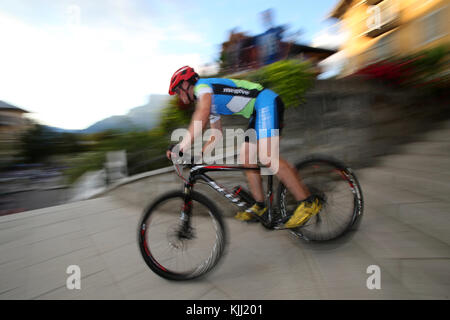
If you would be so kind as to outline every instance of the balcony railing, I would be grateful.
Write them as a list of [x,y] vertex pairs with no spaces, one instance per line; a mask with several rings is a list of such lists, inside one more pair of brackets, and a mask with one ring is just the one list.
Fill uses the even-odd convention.
[[398,26],[400,22],[400,17],[398,9],[394,2],[389,0],[383,1],[365,1],[373,3],[375,2],[379,3],[368,8],[368,12],[369,16],[367,22],[368,31],[364,34],[369,37],[376,37]]
[[378,37],[378,36],[387,32],[399,26],[399,22],[400,20],[397,16],[397,18],[391,20],[383,24],[379,27],[377,28],[373,28],[367,31],[366,35],[373,38]]

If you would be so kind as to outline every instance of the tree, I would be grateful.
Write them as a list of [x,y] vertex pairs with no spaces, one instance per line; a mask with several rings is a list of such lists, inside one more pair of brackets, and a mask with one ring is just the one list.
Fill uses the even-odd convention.
[[80,139],[77,134],[69,133],[59,133],[52,130],[45,126],[37,124],[25,132],[22,136],[20,140],[21,155],[26,163],[35,163],[45,161],[50,157],[59,154],[71,154],[84,151],[80,143]]

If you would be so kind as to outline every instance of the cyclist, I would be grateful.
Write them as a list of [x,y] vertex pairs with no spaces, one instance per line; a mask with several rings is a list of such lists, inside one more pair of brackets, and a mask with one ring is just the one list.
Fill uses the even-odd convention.
[[[278,150],[279,137],[274,129],[282,130],[284,106],[280,97],[272,91],[264,88],[259,84],[243,80],[216,78],[201,78],[190,66],[184,66],[176,71],[171,78],[169,90],[170,95],[177,94],[183,103],[188,104],[197,103],[186,135],[177,147],[182,151],[190,147],[194,139],[194,121],[201,121],[203,130],[209,121],[211,129],[222,131],[221,115],[238,114],[250,119],[248,127],[256,130],[257,144],[253,143],[248,139],[242,144],[240,156],[242,163],[247,166],[254,164],[249,161],[258,155],[260,162],[270,167],[273,162],[278,160],[278,169],[276,173],[278,177],[298,201],[298,205],[294,212],[282,222],[286,228],[295,228],[302,225],[321,210],[322,205],[318,197],[311,195],[306,186],[301,182],[295,169],[285,160],[270,151],[271,150]],[[235,218],[242,221],[249,221],[254,219],[253,215],[262,216],[267,210],[265,204],[261,176],[259,171],[247,170],[246,174],[250,189],[255,201],[254,205],[246,211],[237,213]],[[172,148],[168,149],[167,156],[170,160],[172,154]],[[214,141],[213,137],[202,149]]]

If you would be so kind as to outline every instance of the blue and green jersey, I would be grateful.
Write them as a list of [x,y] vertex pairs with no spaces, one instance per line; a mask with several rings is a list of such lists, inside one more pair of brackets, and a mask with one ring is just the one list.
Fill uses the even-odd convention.
[[210,116],[210,122],[212,123],[220,119],[220,115],[234,115],[236,114],[244,116],[246,118],[250,118],[255,108],[255,101],[259,94],[264,88],[259,84],[244,80],[227,79],[219,78],[207,78],[203,79],[199,79],[196,84],[194,89],[194,93],[198,99],[205,93],[210,93],[212,96],[212,100]]

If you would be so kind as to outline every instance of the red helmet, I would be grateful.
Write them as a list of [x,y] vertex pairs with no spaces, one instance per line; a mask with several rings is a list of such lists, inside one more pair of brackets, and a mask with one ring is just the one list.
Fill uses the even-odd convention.
[[188,81],[194,78],[198,79],[198,75],[199,74],[195,73],[194,69],[188,66],[184,66],[176,71],[173,75],[170,82],[169,92],[170,96],[175,94],[174,90],[181,82],[185,80]]

